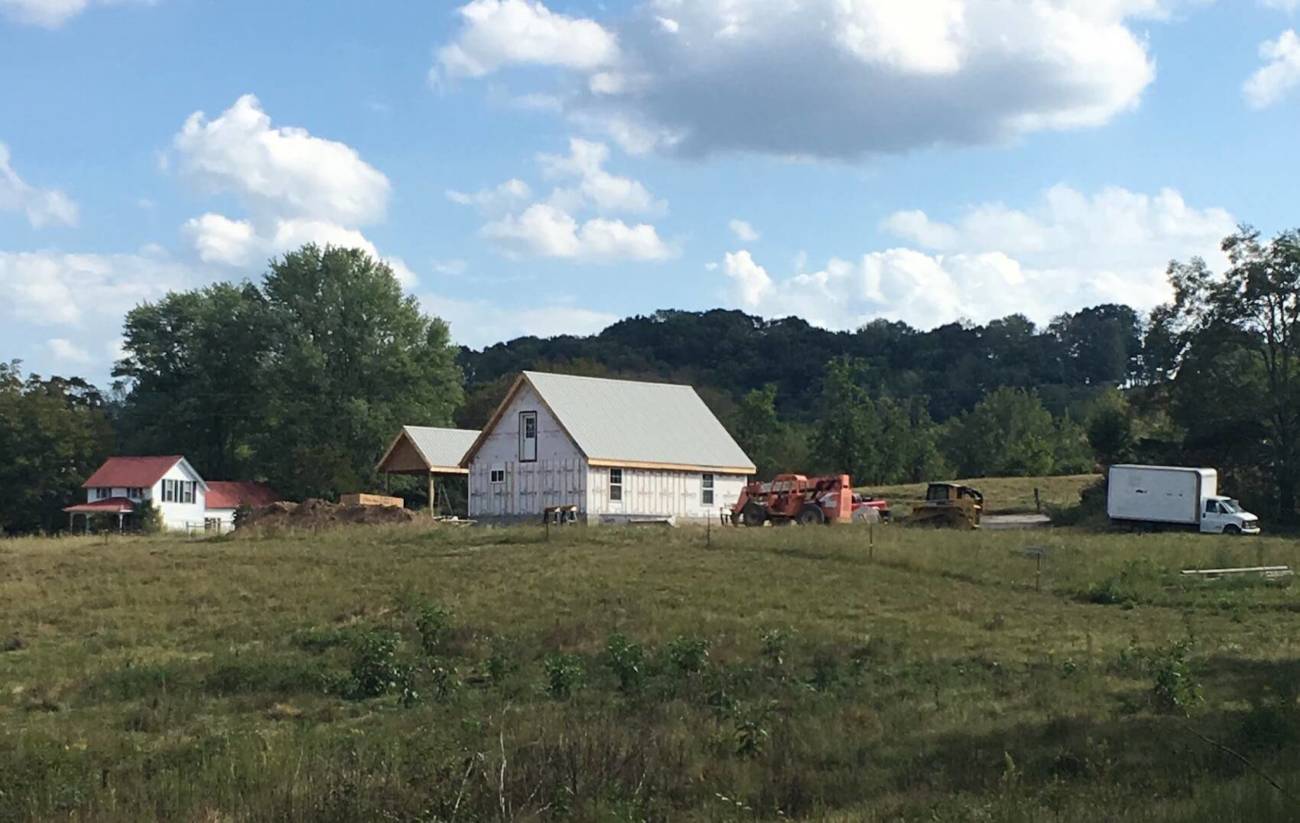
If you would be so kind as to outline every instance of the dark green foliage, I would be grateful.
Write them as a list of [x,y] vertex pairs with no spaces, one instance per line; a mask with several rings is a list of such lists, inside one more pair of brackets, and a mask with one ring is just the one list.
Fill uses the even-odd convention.
[[670,641],[666,649],[668,664],[679,674],[688,675],[697,673],[702,671],[708,663],[709,655],[709,642],[701,638],[680,636]]
[[622,633],[616,633],[609,636],[606,643],[605,655],[606,663],[617,678],[620,691],[629,694],[639,691],[642,687],[645,675],[646,657],[643,647],[638,643],[631,641]]
[[399,661],[397,656],[398,636],[390,632],[379,630],[364,633],[356,639],[353,649],[353,658],[349,677],[343,685],[343,695],[350,699],[359,700],[377,697],[398,690],[407,679],[407,670]]
[[1166,648],[1152,658],[1154,682],[1152,689],[1152,698],[1157,708],[1165,712],[1188,714],[1203,702],[1200,682],[1195,678],[1188,661],[1192,644],[1188,641],[1179,641]]
[[551,654],[544,659],[544,666],[546,677],[546,691],[555,700],[568,700],[582,685],[585,678],[585,669],[582,659],[576,655],[562,654]]
[[1055,420],[1035,393],[1013,388],[1002,388],[992,392],[977,404],[974,409],[948,425],[945,437],[945,451],[954,462],[958,475],[964,477],[1009,477],[1077,473],[1090,469],[1091,459],[1082,430],[1067,418]]
[[126,354],[113,373],[130,381],[120,417],[128,451],[139,453],[183,453],[207,477],[264,478],[289,499],[332,496],[375,486],[373,466],[396,430],[405,423],[448,424],[463,395],[446,324],[422,314],[415,298],[404,295],[388,266],[361,251],[309,245],[273,261],[261,285],[218,284],[197,291],[170,294],[157,304],[144,304],[127,314],[124,333]]
[[428,657],[437,657],[446,653],[446,645],[453,626],[451,611],[439,605],[430,603],[421,607],[415,623],[420,636],[421,647]]
[[0,533],[47,532],[65,528],[69,520],[61,508],[86,499],[81,484],[112,449],[113,437],[104,399],[98,391],[80,379],[42,378],[37,375],[22,376],[17,362],[0,364]]
[[161,513],[157,506],[151,499],[140,504],[137,511],[136,525],[139,531],[144,534],[156,534],[162,531],[163,525]]

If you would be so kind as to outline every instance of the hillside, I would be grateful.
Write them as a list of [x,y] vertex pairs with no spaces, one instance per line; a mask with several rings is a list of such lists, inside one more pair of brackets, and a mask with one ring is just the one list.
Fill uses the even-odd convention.
[[[1188,584],[1175,571],[1187,565],[1300,562],[1296,543],[1268,538],[1248,543],[1194,535],[1153,538],[1083,534],[945,533],[876,529],[874,550],[855,529],[574,530],[546,542],[536,530],[445,530],[413,527],[228,540],[17,540],[0,545],[6,575],[0,582],[0,783],[2,820],[699,820],[986,820],[1284,821],[1295,809],[1252,768],[1300,793],[1293,587],[1270,583]],[[1041,594],[1023,549],[1032,542],[1049,546]]]

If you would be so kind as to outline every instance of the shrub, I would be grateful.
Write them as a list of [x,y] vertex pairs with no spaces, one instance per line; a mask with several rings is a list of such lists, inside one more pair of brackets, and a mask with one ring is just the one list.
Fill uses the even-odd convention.
[[137,522],[137,527],[142,534],[159,534],[163,528],[161,512],[151,499],[142,502],[139,511]]
[[1105,605],[1119,605],[1130,607],[1139,602],[1152,600],[1158,588],[1161,571],[1151,560],[1144,558],[1136,558],[1126,562],[1120,572],[1094,584],[1087,591],[1086,598],[1090,602]]
[[431,603],[421,607],[415,623],[420,636],[421,648],[428,657],[436,657],[445,653],[447,642],[453,625],[452,614],[449,610],[439,605]]
[[633,693],[641,688],[644,676],[645,658],[644,650],[640,644],[631,641],[620,633],[613,633],[607,640],[605,654],[606,662],[619,681],[619,690],[625,693]]
[[233,516],[233,525],[236,530],[244,527],[250,523],[254,514],[254,508],[246,503],[241,503],[235,510]]
[[709,656],[709,644],[704,639],[680,636],[669,643],[667,651],[669,663],[673,669],[682,674],[693,674],[702,671],[707,664]]
[[350,677],[345,686],[344,692],[346,697],[356,700],[377,697],[396,690],[408,680],[408,674],[397,658],[398,637],[390,632],[372,631],[361,634],[354,646],[354,656],[350,671]]
[[760,639],[760,652],[768,669],[774,673],[780,673],[784,668],[791,638],[790,633],[778,628],[765,631]]
[[1190,641],[1183,640],[1173,644],[1151,658],[1154,680],[1152,694],[1155,705],[1159,710],[1187,714],[1203,701],[1200,683],[1195,680],[1188,661],[1191,645]]
[[840,662],[831,651],[819,651],[814,657],[812,663],[812,674],[809,684],[818,691],[827,691],[834,687],[840,678]]
[[559,700],[568,700],[577,689],[581,687],[585,672],[581,659],[575,655],[556,654],[547,656],[544,662],[547,678],[547,693],[553,698]]
[[734,750],[737,757],[753,758],[763,754],[771,734],[767,727],[772,713],[775,707],[774,703],[769,702],[757,705],[738,708],[733,723]]

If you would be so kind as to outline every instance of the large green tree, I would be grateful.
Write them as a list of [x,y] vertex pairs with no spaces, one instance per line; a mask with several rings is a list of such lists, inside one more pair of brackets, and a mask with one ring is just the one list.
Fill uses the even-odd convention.
[[1291,523],[1297,520],[1297,495],[1300,491],[1300,231],[1287,231],[1267,241],[1253,228],[1243,227],[1222,243],[1230,266],[1216,277],[1202,260],[1171,264],[1170,274],[1176,297],[1172,306],[1164,311],[1168,338],[1175,342],[1177,369],[1173,391],[1173,415],[1187,431],[1187,446],[1248,477],[1261,469],[1270,479],[1278,517]]
[[1091,459],[1083,429],[1067,418],[1054,419],[1034,392],[1004,387],[990,393],[969,412],[948,425],[945,438],[947,454],[962,477],[1001,476],[1032,476],[1081,471],[1090,467]]
[[82,500],[81,484],[105,458],[113,446],[113,435],[101,393],[82,380],[53,377],[45,380],[34,374],[24,379],[17,363],[0,364],[0,529],[7,533],[58,530],[67,522],[61,508]]
[[445,322],[423,315],[415,298],[404,295],[390,268],[362,251],[309,245],[272,262],[262,284],[219,284],[195,291],[169,295],[158,303],[142,305],[128,315],[124,334],[126,354],[114,371],[128,386],[119,421],[130,452],[184,452],[207,477],[268,479],[285,497],[328,496],[375,486],[374,464],[400,425],[448,425],[463,397],[462,380]]
[[447,425],[463,399],[462,381],[445,322],[422,314],[416,298],[405,295],[388,265],[359,250],[306,246],[272,262],[263,287],[272,325],[265,381],[269,388],[267,418],[258,451],[269,478],[285,495],[333,495],[373,485],[373,466],[389,440],[402,424]]

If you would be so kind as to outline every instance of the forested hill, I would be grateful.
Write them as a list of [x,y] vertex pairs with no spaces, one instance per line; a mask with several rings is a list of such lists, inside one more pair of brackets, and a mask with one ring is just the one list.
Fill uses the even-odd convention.
[[811,422],[820,416],[817,409],[828,364],[843,357],[857,360],[857,372],[872,394],[900,399],[924,398],[930,416],[940,423],[971,409],[988,393],[1003,386],[1036,390],[1046,407],[1058,416],[1077,409],[1102,387],[1126,384],[1141,376],[1143,340],[1141,316],[1125,305],[1104,305],[1061,316],[1042,329],[1018,314],[983,325],[949,324],[924,332],[898,322],[874,321],[854,332],[831,332],[794,317],[769,321],[737,311],[719,310],[700,312],[665,310],[619,321],[599,334],[586,337],[522,338],[478,351],[462,349],[459,359],[465,375],[468,401],[457,417],[461,425],[481,427],[511,378],[522,369],[559,370],[602,376],[673,380],[692,384],[721,412],[753,390],[776,386],[776,409],[784,419]]

